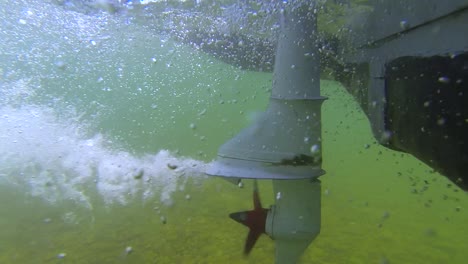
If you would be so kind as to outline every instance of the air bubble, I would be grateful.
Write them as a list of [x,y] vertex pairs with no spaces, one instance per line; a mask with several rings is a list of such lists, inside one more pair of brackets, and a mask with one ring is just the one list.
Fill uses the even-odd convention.
[[390,212],[386,211],[384,211],[382,215],[382,219],[385,220],[383,219],[388,219],[390,216]]
[[401,21],[400,22],[400,28],[404,30],[408,29],[410,26],[407,20],[403,20]]
[[202,116],[206,114],[207,110],[208,109],[204,109],[197,114],[198,116]]
[[441,119],[440,117],[437,121],[437,125],[441,126],[445,124],[446,120],[445,119],[441,117]]
[[239,181],[238,186],[239,188],[243,188],[244,186],[243,182],[241,181]]
[[320,146],[316,144],[315,144],[313,145],[312,145],[310,150],[312,154],[316,154],[315,155],[320,153]]
[[62,70],[66,69],[66,65],[65,62],[61,61],[56,61],[58,62],[55,62],[56,67],[60,69],[61,70]]
[[282,196],[281,192],[277,192],[276,196],[276,200],[280,200]]
[[445,76],[441,76],[443,77],[439,77],[438,80],[440,83],[448,83],[450,82],[450,78],[449,78]]
[[381,141],[386,143],[387,142],[389,141],[392,135],[392,132],[388,130],[387,130],[383,132],[382,131],[381,137]]
[[133,252],[133,248],[131,246],[127,246],[125,249],[125,252],[127,255]]

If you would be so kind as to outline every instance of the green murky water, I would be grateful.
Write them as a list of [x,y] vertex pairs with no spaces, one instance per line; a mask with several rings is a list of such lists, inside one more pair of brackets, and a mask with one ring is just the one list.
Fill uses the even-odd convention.
[[[250,122],[268,103],[271,74],[244,71],[234,68],[127,19],[103,13],[91,17],[42,2],[2,2],[0,8],[2,17],[0,55],[0,243],[0,263],[274,263],[274,242],[263,235],[248,259],[241,256],[247,229],[226,217],[229,213],[251,208],[251,181],[240,188],[224,180],[203,176],[204,164],[215,158],[218,147]],[[322,177],[322,232],[302,257],[302,263],[465,263],[468,254],[465,249],[468,239],[468,195],[413,157],[386,149],[375,143],[367,120],[357,105],[338,83],[322,79],[322,94],[330,98],[323,105],[323,167],[328,173]],[[261,200],[265,206],[274,203],[271,181],[260,181]],[[178,167],[173,171],[167,164]]]

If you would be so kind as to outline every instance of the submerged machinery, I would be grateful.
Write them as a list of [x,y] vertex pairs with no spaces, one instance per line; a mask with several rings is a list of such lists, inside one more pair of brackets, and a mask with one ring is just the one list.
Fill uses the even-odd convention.
[[[347,13],[339,35],[319,34],[319,40],[321,48],[320,59],[323,68],[344,86],[360,105],[369,119],[374,136],[380,144],[392,149],[413,155],[436,171],[448,178],[463,190],[468,190],[468,94],[467,90],[468,76],[468,35],[464,34],[468,23],[468,4],[466,0],[439,1],[435,0],[425,0],[423,5],[420,0],[377,0],[361,1],[359,6],[355,6],[348,0],[335,0]],[[242,68],[261,71],[270,70],[272,63],[276,66],[276,59],[273,51],[276,44],[263,39],[239,34],[225,36],[211,32],[205,33],[195,30],[197,38],[193,38],[190,34],[183,41],[196,43],[204,51],[213,55],[222,60]],[[206,39],[214,39],[213,44],[200,45]],[[234,43],[226,47],[216,43]],[[240,47],[235,46],[237,42],[245,44]],[[247,50],[256,51],[253,56]]]
[[224,177],[235,182],[243,178],[258,179],[272,179],[276,204],[267,209],[262,208],[258,193],[258,188],[255,181],[253,197],[254,210],[230,214],[232,218],[250,228],[243,253],[248,254],[261,234],[265,233],[275,240],[276,256],[276,263],[295,263],[307,247],[318,234],[320,230],[320,201],[321,191],[319,177],[325,173],[321,168],[321,104],[325,98],[320,96],[320,65],[317,44],[317,23],[314,5],[302,3],[298,5],[286,4],[281,14],[281,29],[277,47],[270,101],[266,112],[251,125],[220,147],[217,158],[206,172],[210,175]]
[[360,104],[370,121],[373,133],[379,143],[389,148],[411,154],[448,178],[462,189],[468,190],[468,39],[466,26],[468,22],[468,2],[464,0],[441,1],[433,0],[400,0],[396,1],[384,0],[371,0],[368,4],[369,10],[360,14],[349,20],[347,37],[340,41],[337,56],[342,62],[334,71],[338,79]]
[[[317,47],[317,19],[312,4],[286,4],[281,13],[281,28],[275,54],[267,54],[272,50],[261,41],[261,48],[251,47],[255,51],[266,52],[256,56],[274,62],[273,88],[268,108],[261,118],[222,146],[207,173],[211,175],[224,177],[235,182],[242,178],[261,179],[272,179],[274,188],[275,204],[268,209],[262,208],[259,198],[257,184],[254,184],[254,210],[230,214],[233,219],[250,228],[244,252],[249,253],[259,235],[265,232],[276,241],[276,263],[294,263],[320,231],[320,182],[317,178],[325,173],[321,168],[320,106],[325,98],[320,96],[320,61],[327,61],[328,68],[355,98],[369,119],[375,138],[386,147],[411,154],[448,178],[464,190],[468,190],[468,35],[464,34],[468,23],[468,3],[464,0],[442,1],[428,0],[422,5],[419,0],[394,1],[386,0],[371,0],[366,3],[367,11],[352,16],[343,30],[348,32],[343,38],[321,39],[322,43],[334,43],[333,52],[319,54]],[[206,45],[203,50],[223,58],[223,52],[219,47]],[[235,60],[241,67],[250,69],[263,64],[259,62],[250,65],[248,60]]]

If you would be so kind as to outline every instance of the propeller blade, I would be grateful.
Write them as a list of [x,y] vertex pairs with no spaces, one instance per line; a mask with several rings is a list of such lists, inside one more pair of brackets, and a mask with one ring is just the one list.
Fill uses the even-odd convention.
[[249,254],[253,248],[256,242],[262,233],[263,232],[255,232],[251,229],[249,232],[247,237],[246,240],[244,248],[244,255],[246,256],[250,255]]
[[257,180],[254,181],[253,195],[253,199],[254,209],[249,211],[238,212],[232,213],[228,216],[234,220],[248,227],[249,231],[245,244],[244,250],[244,254],[248,255],[254,246],[259,237],[262,233],[266,233],[265,228],[266,220],[268,212],[268,209],[262,208],[261,202],[259,196],[258,189]]

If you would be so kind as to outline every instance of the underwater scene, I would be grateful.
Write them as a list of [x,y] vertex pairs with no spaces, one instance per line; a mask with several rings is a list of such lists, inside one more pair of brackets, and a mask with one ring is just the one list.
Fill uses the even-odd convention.
[[[196,6],[200,1],[153,1],[166,3],[124,3],[119,1],[1,0],[0,9],[0,263],[275,263],[275,242],[266,235],[261,235],[248,257],[243,252],[248,229],[229,218],[230,213],[252,208],[253,179],[245,179],[238,185],[204,173],[216,156],[220,146],[258,118],[268,105],[272,84],[273,72],[246,69],[203,51],[201,46],[187,41],[188,31],[203,25],[205,16],[217,16],[218,25],[229,27],[229,16],[236,13],[230,6],[238,1],[208,1],[210,8]],[[322,104],[322,168],[326,173],[321,177],[321,231],[301,257],[299,263],[425,263],[466,263],[468,256],[468,194],[446,178],[411,155],[389,149],[378,144],[372,133],[369,121],[357,102],[332,75],[322,74],[320,82],[321,94],[329,98]],[[274,204],[276,199],[271,180],[258,180],[259,195],[264,207]],[[345,16],[334,0],[324,16]],[[332,33],[339,26],[331,25],[326,29]],[[353,1],[357,6],[366,1]]]

